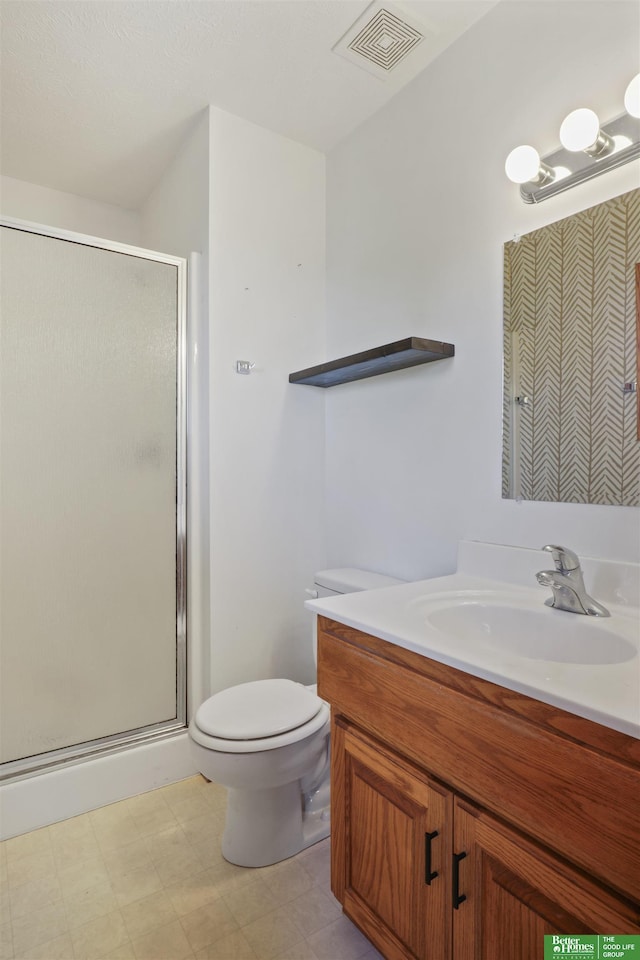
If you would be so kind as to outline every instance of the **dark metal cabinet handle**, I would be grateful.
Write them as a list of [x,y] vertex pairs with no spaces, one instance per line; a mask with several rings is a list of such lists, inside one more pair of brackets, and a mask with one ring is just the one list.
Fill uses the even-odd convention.
[[466,851],[458,854],[453,854],[452,888],[453,900],[453,908],[458,909],[461,903],[463,903],[467,898],[465,894],[459,894],[459,864],[467,855]]
[[432,840],[439,836],[439,832],[437,830],[430,833],[425,833],[425,884],[430,885],[432,881],[439,876],[438,871],[432,871]]

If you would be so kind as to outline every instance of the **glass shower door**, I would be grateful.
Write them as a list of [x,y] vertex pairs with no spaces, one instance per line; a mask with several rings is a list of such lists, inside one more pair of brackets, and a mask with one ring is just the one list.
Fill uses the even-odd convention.
[[184,362],[184,261],[69,234],[46,235],[8,223],[1,228],[0,455],[0,759],[8,775],[116,745],[120,741],[162,734],[185,723]]

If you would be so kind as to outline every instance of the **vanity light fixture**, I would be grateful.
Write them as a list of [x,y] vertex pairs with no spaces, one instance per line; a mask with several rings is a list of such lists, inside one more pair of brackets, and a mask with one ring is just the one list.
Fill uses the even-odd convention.
[[521,197],[527,203],[536,203],[640,157],[640,73],[628,85],[624,97],[625,113],[602,125],[594,111],[587,108],[576,109],[565,118],[560,129],[561,148],[541,159],[533,146],[523,145],[512,150],[505,163],[505,171],[509,179],[519,184]]

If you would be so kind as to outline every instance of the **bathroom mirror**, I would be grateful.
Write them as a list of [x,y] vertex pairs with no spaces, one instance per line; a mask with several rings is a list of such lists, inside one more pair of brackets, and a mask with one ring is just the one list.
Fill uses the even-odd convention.
[[504,244],[504,370],[502,495],[506,498],[546,501],[630,505],[640,505],[640,442],[638,438],[637,359],[640,328],[636,264],[640,264],[640,188]]

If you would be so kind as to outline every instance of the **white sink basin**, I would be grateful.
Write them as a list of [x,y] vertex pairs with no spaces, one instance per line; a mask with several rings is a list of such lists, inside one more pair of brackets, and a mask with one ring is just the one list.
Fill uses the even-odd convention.
[[607,627],[607,621],[548,608],[532,609],[491,598],[485,599],[458,594],[453,599],[427,600],[422,606],[427,624],[441,632],[466,641],[486,644],[510,655],[551,662],[578,664],[607,664],[620,663],[633,659],[637,653],[635,647],[625,638]]

